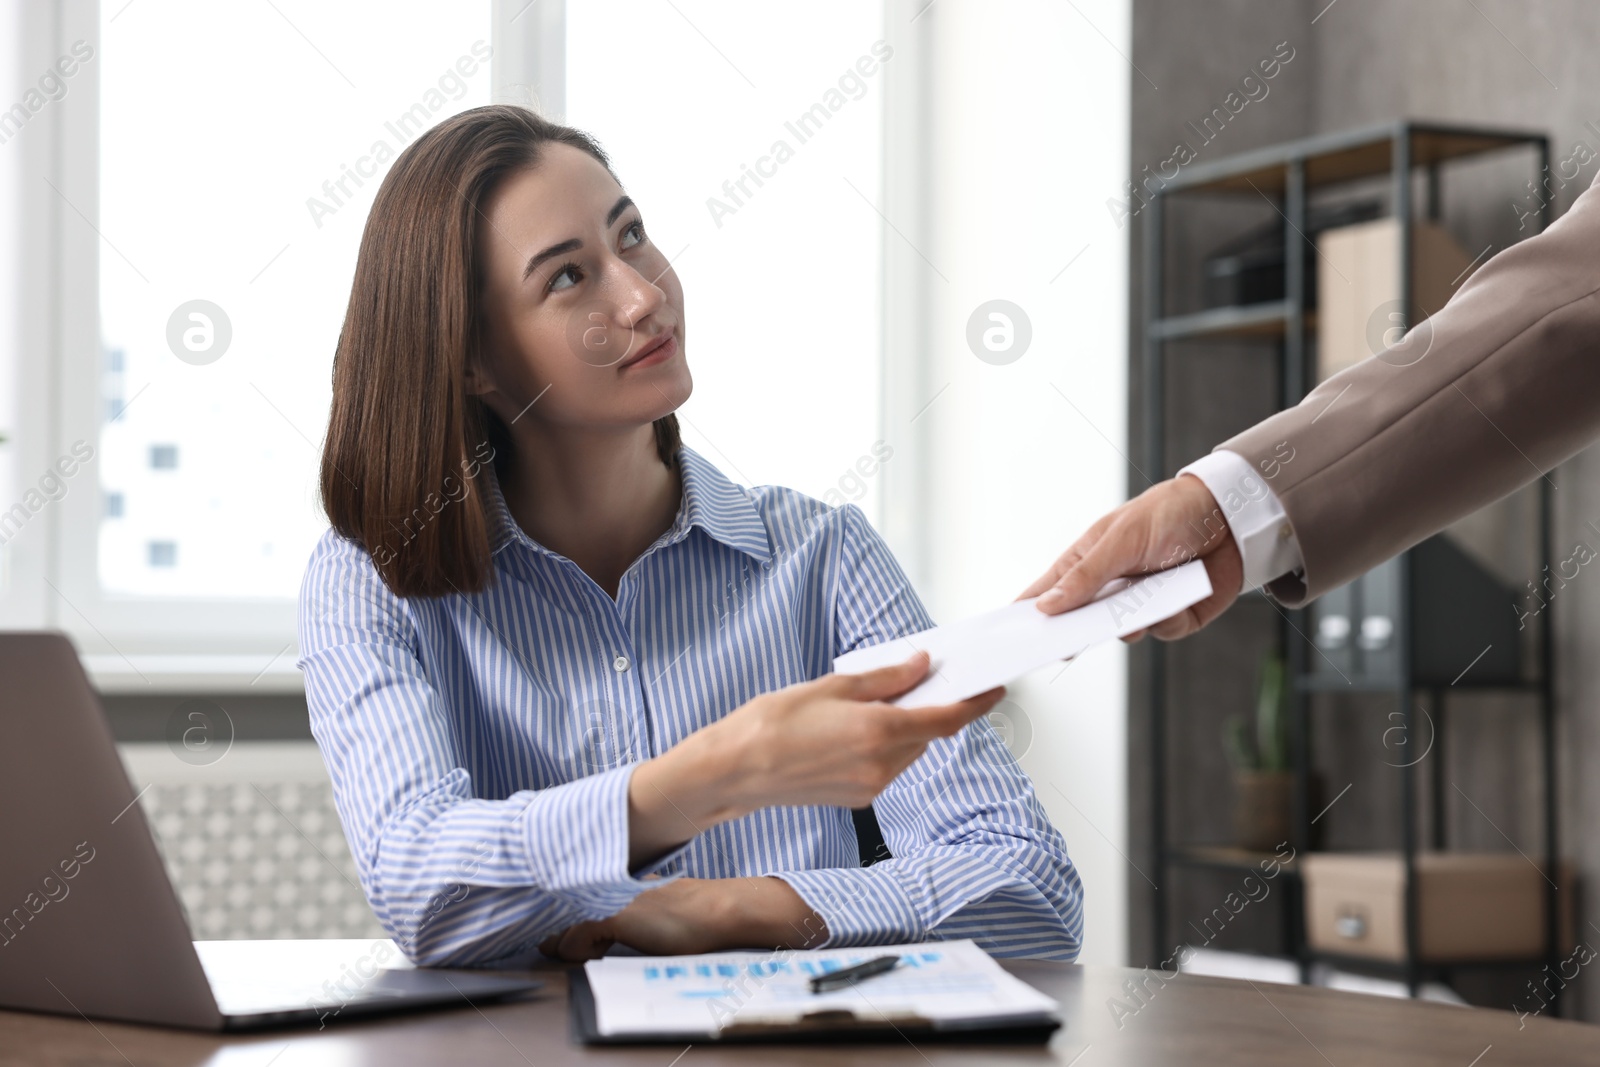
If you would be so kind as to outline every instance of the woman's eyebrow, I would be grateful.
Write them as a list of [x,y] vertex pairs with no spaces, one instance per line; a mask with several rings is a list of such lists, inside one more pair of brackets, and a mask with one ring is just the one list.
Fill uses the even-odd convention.
[[[523,275],[524,282],[535,271],[540,264],[551,258],[583,248],[582,239],[573,238],[551,246],[531,257],[525,267]],[[625,194],[615,203],[606,216],[605,224],[608,229],[626,209],[635,203]]]

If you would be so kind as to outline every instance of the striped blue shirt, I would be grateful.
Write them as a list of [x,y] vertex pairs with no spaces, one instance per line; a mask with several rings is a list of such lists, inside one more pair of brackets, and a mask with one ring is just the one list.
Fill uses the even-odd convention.
[[773,807],[711,828],[645,869],[629,869],[628,785],[633,768],[764,692],[822,676],[839,654],[928,628],[932,623],[888,548],[853,504],[834,508],[787,488],[739,486],[686,446],[679,454],[683,493],[674,523],[624,572],[615,601],[573,562],[528,538],[511,518],[489,465],[478,478],[490,516],[495,580],[482,593],[401,599],[387,591],[363,547],[329,530],[311,556],[300,597],[300,656],[313,731],[332,778],[337,808],[369,901],[385,927],[416,963],[464,965],[527,954],[552,933],[615,913],[661,878],[778,875],[825,920],[832,947],[972,937],[995,955],[1075,959],[1082,935],[1081,881],[1027,778],[986,720],[935,743],[873,803],[892,858],[861,867],[851,813],[843,807]]

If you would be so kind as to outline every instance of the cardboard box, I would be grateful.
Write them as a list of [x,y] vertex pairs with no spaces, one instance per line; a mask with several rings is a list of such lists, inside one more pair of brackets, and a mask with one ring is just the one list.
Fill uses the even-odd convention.
[[[1419,959],[1430,963],[1536,958],[1544,953],[1546,884],[1542,871],[1518,853],[1471,853],[1437,852],[1417,854]],[[1401,962],[1405,955],[1403,860],[1399,853],[1305,853],[1300,857],[1305,885],[1305,916],[1308,941],[1314,949],[1337,954]],[[1562,917],[1561,946],[1571,944],[1574,888],[1569,868],[1564,864],[1559,894]]]
[[[1318,382],[1377,354],[1400,339],[1400,225],[1396,219],[1386,218],[1324,231],[1317,240],[1321,263],[1317,278]],[[1440,309],[1469,275],[1472,259],[1446,229],[1434,222],[1413,223],[1413,298],[1416,308],[1405,318],[1409,328]]]

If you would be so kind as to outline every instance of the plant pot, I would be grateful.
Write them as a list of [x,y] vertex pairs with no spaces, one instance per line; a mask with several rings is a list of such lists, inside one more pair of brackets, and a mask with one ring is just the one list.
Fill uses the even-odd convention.
[[1246,850],[1271,852],[1290,839],[1291,831],[1294,776],[1291,772],[1235,770],[1234,775],[1234,804],[1233,817],[1235,845]]

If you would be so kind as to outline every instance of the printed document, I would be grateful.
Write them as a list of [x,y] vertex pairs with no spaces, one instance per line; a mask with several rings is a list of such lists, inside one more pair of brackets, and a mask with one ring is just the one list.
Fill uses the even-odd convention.
[[[1059,1004],[1007,972],[971,940],[818,951],[739,952],[675,957],[611,956],[585,963],[585,972],[594,996],[597,1028],[601,1036],[713,1034],[730,1026],[800,1024],[807,1016],[873,1022],[925,1020],[948,1029],[1012,1019],[1022,1024],[1055,1018]],[[884,955],[901,957],[894,970],[830,992],[812,994],[809,979]]]

